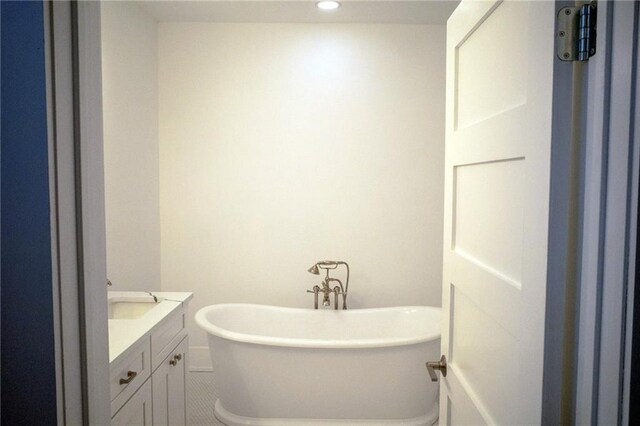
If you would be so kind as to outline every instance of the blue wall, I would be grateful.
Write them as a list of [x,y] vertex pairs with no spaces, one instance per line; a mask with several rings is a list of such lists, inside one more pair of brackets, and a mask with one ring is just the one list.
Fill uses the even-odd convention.
[[47,425],[56,423],[56,402],[52,294],[52,278],[49,206],[47,131],[43,14],[43,2],[4,2],[0,3],[1,47],[1,130],[1,328],[1,424],[6,425]]

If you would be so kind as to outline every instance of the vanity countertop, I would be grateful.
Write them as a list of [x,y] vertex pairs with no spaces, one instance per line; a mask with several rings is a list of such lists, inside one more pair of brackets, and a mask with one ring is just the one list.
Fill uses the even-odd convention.
[[[108,319],[109,341],[109,360],[110,364],[119,360],[128,350],[150,334],[154,327],[182,305],[187,302],[193,297],[193,293],[189,292],[152,292],[152,294],[161,300],[153,309],[138,318],[132,319]],[[126,291],[108,291],[108,302],[110,303],[117,300],[121,300],[146,298],[152,300],[153,296],[146,292]]]

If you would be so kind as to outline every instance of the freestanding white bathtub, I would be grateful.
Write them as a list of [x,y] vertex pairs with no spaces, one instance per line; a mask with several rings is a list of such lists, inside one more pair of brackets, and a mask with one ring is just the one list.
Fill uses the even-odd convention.
[[422,306],[347,310],[316,310],[245,304],[219,304],[200,309],[195,316],[197,324],[207,332],[216,386],[219,394],[214,413],[219,420],[228,425],[337,424],[431,425],[438,419],[438,384],[430,381],[425,365],[427,360],[438,360],[440,353],[440,308]]

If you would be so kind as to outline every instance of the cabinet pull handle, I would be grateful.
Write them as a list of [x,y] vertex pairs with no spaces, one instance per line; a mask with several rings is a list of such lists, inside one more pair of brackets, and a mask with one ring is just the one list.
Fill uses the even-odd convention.
[[180,353],[181,354],[177,354],[175,357],[179,362],[182,358],[182,354]]
[[137,372],[133,371],[128,371],[127,374],[127,378],[125,379],[120,378],[119,383],[121,385],[128,384],[137,376]]

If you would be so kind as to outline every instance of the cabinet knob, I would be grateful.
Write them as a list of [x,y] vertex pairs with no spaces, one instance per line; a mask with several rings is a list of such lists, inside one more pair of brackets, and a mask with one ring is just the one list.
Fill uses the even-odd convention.
[[182,354],[176,354],[169,362],[171,366],[176,366],[178,362],[182,359]]

